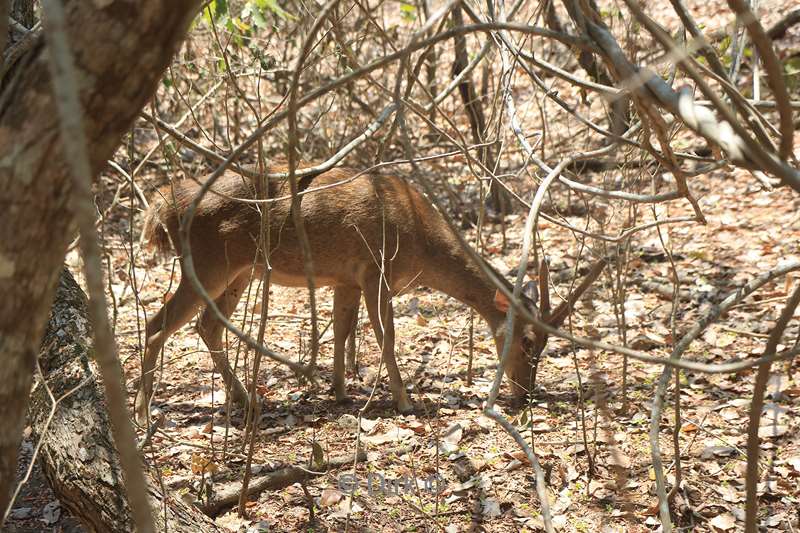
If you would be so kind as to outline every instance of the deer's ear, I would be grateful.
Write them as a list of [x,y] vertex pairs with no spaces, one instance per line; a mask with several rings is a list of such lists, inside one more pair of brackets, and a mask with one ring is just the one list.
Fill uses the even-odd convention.
[[496,309],[502,312],[507,312],[510,306],[510,302],[506,295],[497,289],[495,293],[494,298],[494,302]]
[[522,290],[522,294],[527,297],[534,306],[538,303],[539,297],[539,293],[536,281],[529,280],[523,285]]

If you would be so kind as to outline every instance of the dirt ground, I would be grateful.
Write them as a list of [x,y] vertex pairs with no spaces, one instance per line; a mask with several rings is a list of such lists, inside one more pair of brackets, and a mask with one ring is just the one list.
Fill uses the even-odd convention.
[[[248,504],[249,519],[239,519],[233,510],[220,515],[218,522],[232,529],[266,522],[273,530],[332,529],[407,531],[431,529],[433,516],[453,531],[476,527],[489,531],[534,530],[540,521],[531,470],[519,449],[503,431],[479,410],[495,375],[496,359],[487,328],[476,317],[472,385],[467,384],[469,310],[440,293],[419,290],[395,299],[398,360],[418,411],[410,416],[395,415],[385,379],[379,381],[372,401],[362,416],[360,440],[368,453],[368,462],[317,477],[307,484],[316,520],[309,522],[309,500],[299,484],[261,494]],[[650,531],[657,525],[651,463],[647,433],[653,389],[661,368],[629,360],[627,372],[627,411],[622,413],[622,361],[620,355],[572,348],[567,342],[553,339],[540,365],[537,394],[526,409],[510,407],[506,389],[498,406],[532,444],[545,469],[555,518],[562,531]],[[800,231],[795,195],[787,190],[760,192],[749,178],[721,173],[694,186],[709,222],[704,228],[691,224],[672,226],[669,238],[678,269],[685,313],[678,317],[677,330],[684,331],[715,302],[753,276],[785,260],[797,258],[796,239]],[[167,343],[163,374],[154,404],[167,415],[167,426],[154,437],[147,457],[169,488],[181,494],[196,494],[209,478],[220,487],[241,477],[243,457],[241,412],[234,409],[227,428],[224,392],[195,329],[187,325]],[[679,441],[683,482],[675,500],[688,529],[732,531],[742,527],[746,426],[754,372],[728,374],[683,373]],[[328,330],[321,339],[319,390],[314,394],[286,369],[266,362],[260,375],[259,393],[265,402],[253,461],[258,473],[308,461],[316,441],[328,457],[355,451],[356,441],[349,419],[368,401],[375,379],[379,350],[364,319],[359,326],[359,374],[347,380],[353,404],[337,405],[330,390],[332,339]],[[797,361],[789,373],[782,364],[774,367],[762,429],[762,465],[769,473],[760,487],[762,511],[776,532],[797,528],[800,464],[797,415],[800,405]],[[668,261],[653,232],[632,250],[635,269],[625,311],[629,343],[654,355],[668,355],[670,300],[654,283],[668,284]],[[691,347],[685,357],[710,364],[758,354],[787,294],[787,282],[771,284],[732,311]],[[267,337],[272,346],[292,355],[307,349],[309,308],[304,290],[272,287]],[[616,320],[602,283],[578,304],[572,323],[576,334],[616,342]],[[123,281],[115,289],[118,309],[117,334],[130,381],[138,377],[138,339],[133,300]],[[138,272],[142,298],[149,315],[156,311],[171,273],[171,260]],[[520,235],[508,232],[510,253],[501,254],[499,227],[488,232],[490,258],[503,272],[516,263]],[[667,465],[673,465],[672,422],[675,412],[668,406],[662,420],[661,447]],[[553,279],[573,268],[575,252],[566,245],[562,255],[549,258]],[[318,291],[321,324],[328,324],[331,311],[331,290]],[[544,223],[543,236],[557,243],[558,228]],[[670,216],[688,214],[688,206],[670,206]],[[348,498],[352,475],[360,482],[360,491]],[[581,411],[578,401],[578,371],[585,403]],[[432,474],[440,477],[438,495],[428,480]],[[558,289],[568,288],[571,276],[563,276]],[[234,317],[241,322],[245,304]],[[787,340],[798,333],[792,325]],[[202,474],[202,463],[213,473]],[[248,309],[258,308],[254,297]]]

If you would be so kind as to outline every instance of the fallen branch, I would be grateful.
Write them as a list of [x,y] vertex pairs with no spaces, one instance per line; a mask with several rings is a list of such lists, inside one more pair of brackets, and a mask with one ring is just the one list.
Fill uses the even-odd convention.
[[[352,465],[355,457],[355,462],[362,462],[366,460],[366,453],[362,449],[355,456],[349,455],[333,458],[327,462],[317,466],[313,469],[297,466],[286,467],[253,479],[248,483],[247,492],[247,497],[268,490],[276,490],[326,473],[331,470]],[[242,483],[234,483],[216,492],[213,498],[206,502],[199,502],[195,506],[210,517],[215,517],[222,509],[236,504],[239,500],[242,488]]]

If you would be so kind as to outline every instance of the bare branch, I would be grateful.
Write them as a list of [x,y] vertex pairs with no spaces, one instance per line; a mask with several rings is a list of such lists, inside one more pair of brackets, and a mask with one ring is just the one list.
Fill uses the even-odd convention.
[[767,72],[767,81],[776,100],[780,120],[781,140],[779,154],[782,159],[788,159],[792,152],[794,127],[789,95],[784,79],[781,65],[774,51],[771,41],[753,12],[743,0],[728,0],[728,3],[744,24],[747,29]]
[[[757,486],[759,478],[759,433],[760,421],[764,403],[764,396],[770,375],[771,364],[767,362],[758,366],[750,410],[747,446],[746,494],[745,517],[745,532],[750,533],[758,533],[758,503]],[[770,335],[765,348],[765,353],[770,353],[775,351],[783,336],[784,332],[800,301],[800,284],[797,284],[792,294],[787,301]]]

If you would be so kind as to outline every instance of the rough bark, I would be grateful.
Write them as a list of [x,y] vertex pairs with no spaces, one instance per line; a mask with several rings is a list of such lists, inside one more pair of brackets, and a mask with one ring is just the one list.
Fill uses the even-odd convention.
[[35,24],[34,9],[34,4],[33,0],[11,0],[11,16],[19,23],[27,28],[31,28]]
[[9,34],[9,4],[7,0],[2,0],[0,3],[0,68],[2,68],[3,61],[2,57],[5,53],[7,43]]
[[[39,360],[47,387],[39,383],[31,396],[29,418],[35,442],[43,438],[39,459],[45,475],[58,498],[90,531],[134,531],[132,516],[125,496],[121,467],[112,439],[100,374],[93,359],[93,347],[91,327],[86,314],[86,297],[69,272],[63,269],[56,291],[55,299],[45,333]],[[201,512],[178,499],[163,495],[154,479],[148,478],[150,501],[158,530],[176,532],[217,532],[219,528]],[[56,399],[64,398],[57,405],[48,425],[53,403],[47,391],[48,387]]]
[[[16,458],[27,405],[35,359],[67,244],[74,233],[72,215],[69,209],[70,186],[58,136],[57,113],[51,90],[43,36],[38,36],[37,41],[0,81],[0,256],[0,387],[0,418],[4,423],[4,431],[0,432],[0,509],[5,509],[16,470]],[[98,173],[155,89],[160,76],[168,64],[198,6],[197,0],[106,0],[102,2],[86,0],[64,0],[68,16],[69,39],[80,75],[82,104],[93,175]]]

